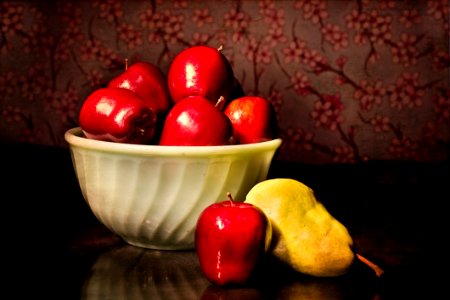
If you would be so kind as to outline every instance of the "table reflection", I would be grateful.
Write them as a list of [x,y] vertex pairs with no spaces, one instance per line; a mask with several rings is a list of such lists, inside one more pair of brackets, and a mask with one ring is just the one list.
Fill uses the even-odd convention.
[[223,300],[246,299],[308,299],[312,300],[379,299],[371,283],[371,279],[357,270],[350,276],[345,276],[337,278],[315,278],[298,274],[291,271],[272,262],[266,263],[246,288],[224,288],[211,285],[202,274],[196,255],[194,251],[162,251],[146,249],[128,245],[123,245],[101,254],[92,266],[91,270],[82,287],[82,300],[107,299],[191,299],[212,300],[219,299]]

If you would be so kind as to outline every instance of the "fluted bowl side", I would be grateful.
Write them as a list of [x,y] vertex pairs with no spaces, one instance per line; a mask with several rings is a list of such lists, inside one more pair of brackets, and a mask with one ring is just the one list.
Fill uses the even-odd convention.
[[80,127],[67,130],[65,138],[69,145],[76,175],[84,198],[97,219],[113,232],[119,235],[129,244],[140,247],[165,250],[194,249],[194,234],[197,218],[203,209],[214,202],[226,199],[226,193],[230,192],[236,200],[243,201],[247,193],[256,183],[266,179],[274,154],[281,144],[281,139],[254,144],[217,146],[175,146],[141,145],[107,142],[85,138]]

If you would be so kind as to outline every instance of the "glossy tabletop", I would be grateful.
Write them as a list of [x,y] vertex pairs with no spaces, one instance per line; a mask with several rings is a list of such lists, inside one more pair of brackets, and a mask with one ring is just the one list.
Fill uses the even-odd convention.
[[314,278],[297,273],[275,261],[267,259],[251,282],[245,287],[232,289],[215,287],[208,282],[201,272],[195,251],[159,251],[129,246],[98,222],[85,203],[77,183],[68,149],[31,145],[3,145],[0,152],[3,175],[2,188],[2,217],[4,293],[15,299],[26,297],[54,299],[311,299],[315,300],[354,299],[431,299],[446,288],[445,273],[447,261],[445,241],[448,227],[446,207],[449,198],[449,163],[376,162],[354,165],[335,165],[317,166],[275,161],[268,177],[286,177],[298,179],[311,187],[330,212],[348,228],[355,240],[357,252],[379,265],[386,272],[378,278],[369,267],[357,263],[347,275],[331,278]]

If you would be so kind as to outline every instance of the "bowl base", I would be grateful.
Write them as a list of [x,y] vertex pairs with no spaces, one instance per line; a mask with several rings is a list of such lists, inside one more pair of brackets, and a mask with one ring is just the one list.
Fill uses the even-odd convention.
[[194,243],[183,244],[177,245],[166,245],[162,243],[158,243],[147,241],[127,239],[122,237],[123,240],[130,245],[142,248],[157,250],[166,250],[181,251],[192,250],[196,249]]

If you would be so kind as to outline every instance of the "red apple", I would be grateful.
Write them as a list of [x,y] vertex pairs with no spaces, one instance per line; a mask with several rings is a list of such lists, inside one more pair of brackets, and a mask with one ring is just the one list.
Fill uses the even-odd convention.
[[229,196],[229,200],[226,200],[209,205],[202,212],[197,221],[195,233],[195,244],[200,266],[206,278],[212,283],[218,286],[235,286],[244,285],[249,282],[255,270],[262,260],[269,246],[272,234],[272,230],[270,222],[264,213],[257,207],[248,203],[236,201]]
[[151,63],[141,61],[126,67],[125,71],[118,75],[109,82],[108,87],[115,87],[128,89],[136,93],[146,103],[160,116],[167,113],[171,105],[170,95],[168,89],[166,76],[159,68]]
[[271,140],[277,136],[278,128],[275,110],[270,101],[265,98],[257,96],[244,96],[232,100],[225,108],[224,112],[228,117],[232,124],[235,142],[239,144],[244,144],[261,142]]
[[203,96],[215,104],[221,96],[228,102],[234,82],[234,76],[232,68],[229,62],[219,49],[207,46],[192,46],[178,53],[172,61],[168,71],[168,87],[172,99],[175,103],[189,96]]
[[175,104],[168,113],[164,123],[159,143],[160,145],[181,146],[205,146],[224,145],[230,142],[232,135],[232,129],[230,121],[223,112],[207,99],[201,96],[192,96],[183,99]]
[[93,139],[116,142],[141,144],[148,143],[154,138],[155,134],[157,119],[156,113],[133,92],[129,90],[120,88],[101,88],[90,94],[83,103],[79,113],[79,124],[86,137]]

